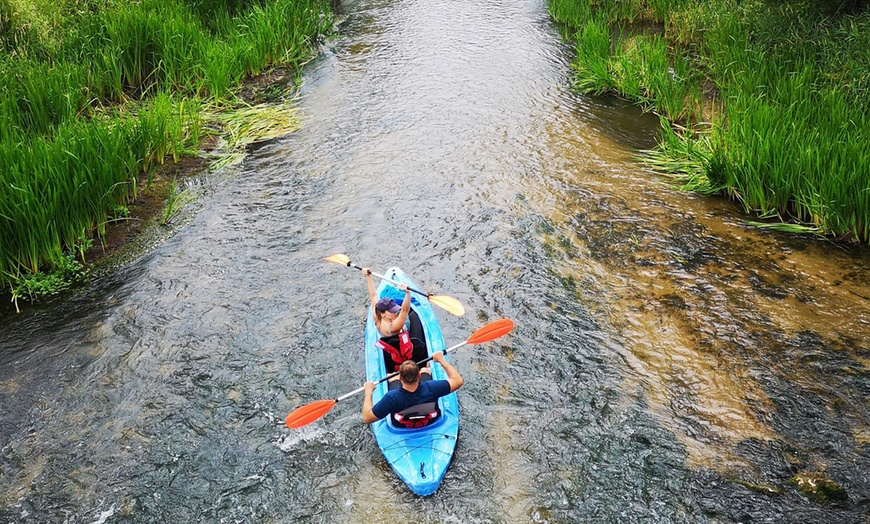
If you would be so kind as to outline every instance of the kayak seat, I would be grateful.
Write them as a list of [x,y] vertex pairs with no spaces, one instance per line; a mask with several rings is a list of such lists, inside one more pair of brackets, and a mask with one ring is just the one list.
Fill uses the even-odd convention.
[[[436,401],[411,406],[391,416],[390,420],[393,426],[399,428],[421,428],[440,417],[441,411]],[[400,380],[395,380],[388,385],[390,390],[401,387]],[[431,375],[427,373],[420,373],[420,382],[424,382],[431,379]]]
[[431,402],[409,407],[402,411],[393,415],[392,420],[394,426],[402,428],[421,428],[426,426],[440,416],[440,410],[436,402]]
[[[412,355],[411,359],[417,362],[424,360],[428,357],[425,342],[415,337],[411,337],[411,341],[413,345]],[[395,362],[388,351],[382,350],[386,372],[389,373],[397,371],[402,362]],[[399,343],[399,335],[394,335],[390,337],[383,337],[381,341],[393,347],[398,347]]]

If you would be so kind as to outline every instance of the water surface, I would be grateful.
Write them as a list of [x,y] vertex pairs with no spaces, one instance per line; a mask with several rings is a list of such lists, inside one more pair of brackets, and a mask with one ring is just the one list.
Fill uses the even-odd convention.
[[[750,229],[726,202],[676,192],[637,163],[635,151],[654,146],[659,120],[617,100],[576,96],[568,89],[571,49],[561,43],[541,1],[358,0],[341,4],[341,31],[306,68],[300,106],[304,124],[299,132],[257,147],[238,169],[204,179],[205,190],[189,221],[144,256],[79,293],[0,318],[0,520],[7,522],[601,522],[867,522],[870,509],[870,277],[867,250]],[[320,260],[337,252],[379,272],[398,264],[428,291],[457,297],[469,311],[462,319],[440,314],[447,344],[457,344],[489,320],[512,317],[518,328],[497,342],[462,348],[452,359],[467,381],[461,392],[462,428],[453,464],[435,496],[416,498],[392,473],[360,418],[358,401],[342,403],[320,421],[295,432],[284,428],[283,419],[296,405],[353,391],[364,380],[363,332],[367,295],[361,274]],[[827,506],[802,497],[788,481],[798,471],[821,472],[847,489],[849,502]]]

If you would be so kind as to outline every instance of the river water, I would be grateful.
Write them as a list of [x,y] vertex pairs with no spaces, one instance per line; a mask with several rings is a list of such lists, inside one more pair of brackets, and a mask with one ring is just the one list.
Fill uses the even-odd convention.
[[[870,523],[870,254],[868,250],[748,228],[729,203],[676,192],[639,165],[633,152],[654,145],[658,119],[619,101],[571,95],[568,86],[571,49],[562,44],[542,1],[356,0],[341,4],[341,31],[306,68],[300,101],[303,129],[255,148],[239,168],[200,179],[201,197],[183,226],[132,263],[67,297],[0,317],[0,522],[338,522],[644,522]],[[459,396],[463,420],[456,455],[437,494],[417,498],[392,474],[359,416],[359,399],[342,402],[321,420],[293,432],[282,425],[285,415],[298,405],[355,390],[365,377],[362,346],[367,294],[361,273],[321,260],[336,252],[377,271],[398,264],[427,291],[459,298],[469,311],[461,319],[439,312],[448,345],[458,344],[487,322],[506,316],[518,323],[514,332],[491,343],[463,347],[451,358],[467,381]],[[846,489],[849,501],[825,505],[802,496],[788,480],[798,472],[820,472]]]

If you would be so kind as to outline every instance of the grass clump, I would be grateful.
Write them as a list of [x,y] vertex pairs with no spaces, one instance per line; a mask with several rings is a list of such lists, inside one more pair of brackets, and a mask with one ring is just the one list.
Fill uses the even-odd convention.
[[[8,288],[15,297],[45,295],[42,290],[60,285],[23,284],[38,281],[42,272],[55,268],[58,275],[68,275],[69,257],[86,238],[105,239],[105,226],[136,197],[142,183],[150,185],[153,168],[182,156],[196,154],[204,134],[203,117],[232,109],[238,120],[238,96],[245,79],[279,66],[296,75],[320,37],[332,29],[333,20],[326,2],[317,0],[0,0],[0,167],[0,285]],[[257,135],[259,129],[249,124],[246,133]],[[237,136],[244,123],[230,129]]]
[[837,5],[801,0],[777,3],[758,0],[634,0],[630,2],[574,0],[550,0],[552,17],[566,24],[579,52],[573,65],[575,87],[584,92],[615,93],[660,114],[666,123],[658,148],[645,157],[650,164],[674,177],[687,189],[708,193],[721,193],[739,202],[747,213],[805,227],[785,229],[816,232],[870,243],[870,95],[870,15],[863,0]]
[[92,240],[84,240],[81,245],[75,246],[74,252],[68,253],[61,257],[50,272],[28,274],[21,277],[11,286],[12,299],[18,312],[18,298],[24,298],[32,299],[55,295],[68,289],[85,276],[85,270],[83,264],[77,260],[76,253],[82,253],[89,248]]

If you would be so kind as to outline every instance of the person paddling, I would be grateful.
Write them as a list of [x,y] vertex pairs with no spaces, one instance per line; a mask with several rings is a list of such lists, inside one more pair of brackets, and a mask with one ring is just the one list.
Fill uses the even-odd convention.
[[[414,413],[407,413],[407,409],[416,406],[424,406],[435,402],[439,398],[459,389],[464,383],[462,376],[444,357],[443,351],[432,354],[432,359],[443,367],[447,375],[447,380],[431,380],[431,373],[422,373],[415,361],[407,360],[400,365],[399,376],[401,386],[387,392],[377,403],[373,405],[373,394],[376,384],[370,380],[364,384],[364,398],[362,408],[362,418],[365,423],[370,424],[393,413],[396,421],[408,427],[417,427],[429,423],[428,419],[438,415],[436,411],[424,409],[422,418]],[[410,423],[402,420],[407,418]]]
[[[361,268],[366,278],[372,307],[372,313],[376,328],[381,336],[377,346],[384,351],[385,365],[388,372],[398,371],[401,364],[404,360],[420,361],[425,360],[428,355],[422,325],[416,312],[411,309],[411,300],[410,291],[407,285],[402,284],[398,287],[405,293],[401,305],[397,304],[394,299],[386,297],[379,300],[372,277],[372,271],[368,268]],[[428,366],[422,370],[428,373]],[[399,380],[396,376],[393,380]]]

